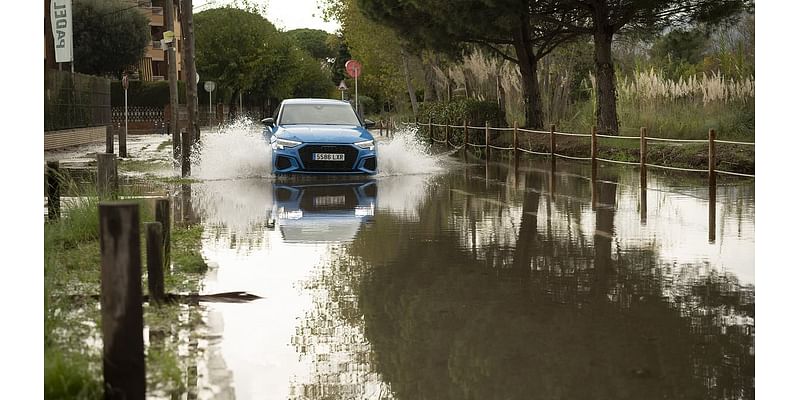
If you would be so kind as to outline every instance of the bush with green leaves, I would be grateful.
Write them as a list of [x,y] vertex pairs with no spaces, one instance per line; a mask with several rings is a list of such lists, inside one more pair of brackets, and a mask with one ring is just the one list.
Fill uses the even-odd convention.
[[[147,106],[162,107],[170,103],[169,90],[169,83],[166,81],[130,81],[128,91],[128,106]],[[111,103],[112,107],[117,107],[124,106],[124,92],[120,81],[115,81],[111,83]],[[182,81],[178,81],[178,91],[179,103],[185,104],[185,83]]]
[[435,123],[445,123],[461,125],[466,121],[468,125],[477,126],[482,126],[488,121],[491,126],[500,127],[507,126],[504,114],[500,109],[496,102],[472,99],[459,99],[449,102],[425,102],[420,104],[418,120],[422,123],[426,123],[429,119]]

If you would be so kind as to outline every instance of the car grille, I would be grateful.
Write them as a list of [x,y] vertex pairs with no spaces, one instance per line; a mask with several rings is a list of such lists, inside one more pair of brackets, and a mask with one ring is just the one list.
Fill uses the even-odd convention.
[[[352,171],[358,152],[354,147],[345,145],[307,145],[298,150],[302,162],[306,170],[315,171]],[[346,156],[344,161],[313,161],[313,153],[342,153]]]

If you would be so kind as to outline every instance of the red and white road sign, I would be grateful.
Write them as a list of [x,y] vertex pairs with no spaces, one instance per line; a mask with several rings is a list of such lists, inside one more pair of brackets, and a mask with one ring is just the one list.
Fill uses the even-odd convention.
[[350,59],[352,60],[348,60],[345,64],[345,68],[347,72],[351,77],[355,78],[359,77],[362,71],[362,66],[358,61],[354,60]]
[[128,75],[126,74],[124,74],[122,78],[122,86],[124,90],[127,90],[129,86]]

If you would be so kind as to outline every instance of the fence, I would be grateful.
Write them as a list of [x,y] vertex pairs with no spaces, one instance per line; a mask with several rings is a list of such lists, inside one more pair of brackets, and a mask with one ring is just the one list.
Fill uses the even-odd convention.
[[[167,133],[167,129],[168,121],[165,117],[164,108],[151,106],[128,106],[128,134],[163,134]],[[125,107],[113,107],[111,110],[111,117],[113,126],[117,129],[124,129],[125,123]]]
[[107,78],[55,70],[45,70],[44,115],[45,131],[51,131],[107,125],[111,124],[110,82]]
[[[547,156],[575,160],[591,161],[594,168],[598,161],[602,162],[629,165],[637,165],[644,169],[648,167],[691,172],[708,172],[710,176],[721,174],[745,177],[755,177],[754,174],[741,173],[716,169],[716,144],[721,143],[742,146],[756,146],[753,142],[730,141],[716,139],[716,130],[710,129],[707,140],[687,139],[675,139],[648,137],[646,128],[640,128],[640,136],[617,136],[600,134],[594,126],[589,134],[579,133],[557,132],[552,124],[549,131],[518,128],[516,122],[514,127],[490,127],[488,123],[483,126],[468,126],[465,121],[463,125],[435,124],[430,119],[426,125],[418,122],[401,124],[419,127],[427,127],[427,132],[430,142],[443,144],[456,149],[476,148],[485,149],[488,155],[491,149],[505,151],[513,151],[515,158],[521,153]],[[652,164],[647,162],[647,142],[682,143],[703,143],[708,145],[708,153],[709,161],[707,169],[689,168],[684,168],[665,165]],[[638,140],[640,143],[639,162],[634,162],[614,160],[598,157],[599,149],[597,138],[624,140]],[[591,150],[589,156],[570,156],[556,152],[557,136],[585,138],[591,140]],[[519,145],[520,134],[549,135],[549,151],[543,152],[524,148]],[[513,132],[513,143],[512,147],[492,145],[491,138],[491,132],[509,132]],[[470,143],[470,131],[477,131],[483,132],[483,140],[476,143]],[[463,130],[463,143],[454,143],[451,130]]]

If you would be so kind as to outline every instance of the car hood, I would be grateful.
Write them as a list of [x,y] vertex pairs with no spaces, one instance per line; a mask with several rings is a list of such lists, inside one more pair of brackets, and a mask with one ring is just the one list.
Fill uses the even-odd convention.
[[353,143],[373,139],[372,135],[365,129],[359,126],[345,126],[339,125],[335,126],[327,125],[301,125],[297,126],[280,126],[275,134],[280,138],[305,142],[330,143]]

